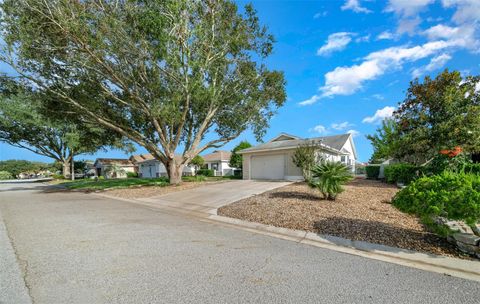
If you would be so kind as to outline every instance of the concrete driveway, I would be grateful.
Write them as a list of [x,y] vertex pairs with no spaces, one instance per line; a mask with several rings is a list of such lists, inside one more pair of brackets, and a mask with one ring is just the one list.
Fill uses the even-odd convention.
[[292,182],[265,181],[243,180],[221,182],[209,185],[203,185],[197,188],[181,191],[153,197],[138,199],[136,201],[141,202],[153,207],[167,208],[171,208],[183,211],[199,214],[216,214],[217,209],[223,206],[248,197],[290,184]]

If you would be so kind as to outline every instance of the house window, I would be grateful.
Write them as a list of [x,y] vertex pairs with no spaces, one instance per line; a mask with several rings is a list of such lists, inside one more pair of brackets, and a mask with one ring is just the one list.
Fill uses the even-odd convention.
[[345,163],[346,161],[346,156],[341,156],[341,162]]
[[215,171],[218,171],[218,163],[212,163],[211,165],[211,169]]

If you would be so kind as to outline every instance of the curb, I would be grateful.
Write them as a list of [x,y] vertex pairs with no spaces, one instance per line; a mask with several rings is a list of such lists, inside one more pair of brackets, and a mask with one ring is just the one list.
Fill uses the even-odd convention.
[[443,274],[480,282],[480,262],[422,253],[383,245],[370,243],[362,241],[355,241],[335,236],[321,235],[315,233],[304,231],[271,226],[217,215],[211,215],[205,220],[229,225],[238,228],[252,232],[292,241],[304,244],[373,259],[419,269]]

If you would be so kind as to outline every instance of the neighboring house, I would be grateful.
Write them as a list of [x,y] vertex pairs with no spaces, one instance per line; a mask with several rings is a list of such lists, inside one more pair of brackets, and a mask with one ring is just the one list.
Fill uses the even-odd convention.
[[208,169],[214,170],[215,176],[230,176],[234,174],[234,168],[230,167],[229,164],[231,153],[232,152],[220,150],[216,150],[211,153],[201,156],[204,160],[204,164],[203,168]]
[[319,147],[319,152],[326,160],[343,162],[351,167],[352,172],[355,172],[355,164],[357,159],[357,155],[352,135],[348,134],[303,139],[299,137],[284,133],[282,133],[266,143],[239,151],[238,153],[243,155],[243,179],[250,179],[290,180],[302,180],[302,170],[293,163],[292,157],[297,147],[308,142],[315,142]]
[[135,172],[139,174],[140,174],[139,163],[144,161],[147,160],[153,160],[154,158],[151,154],[147,153],[148,154],[144,154],[132,155],[129,159],[135,166]]
[[[154,159],[152,155],[148,154],[145,154],[145,160],[138,162],[138,172],[140,177],[147,178],[165,177],[168,176],[167,170],[163,164],[158,160]],[[184,166],[182,174],[184,176],[192,176],[196,173],[193,165],[191,166]],[[177,155],[176,158],[180,158],[183,156]]]
[[124,170],[115,177],[119,178],[126,178],[128,172],[135,172],[135,165],[128,159],[101,158],[97,158],[94,164],[96,176],[103,176],[107,178],[111,178],[111,174],[106,174],[108,168],[110,168],[115,165]]

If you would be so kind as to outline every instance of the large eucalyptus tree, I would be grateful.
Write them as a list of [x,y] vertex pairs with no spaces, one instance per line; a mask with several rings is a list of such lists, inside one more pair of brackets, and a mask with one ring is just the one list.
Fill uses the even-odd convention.
[[[183,166],[205,149],[222,146],[250,127],[259,140],[264,134],[270,118],[285,101],[285,84],[283,73],[268,69],[265,60],[272,52],[274,39],[260,23],[252,6],[248,5],[241,12],[231,0],[174,0],[152,1],[88,0],[81,1],[61,0],[5,0],[0,5],[2,11],[1,28],[6,44],[1,58],[16,69],[17,73],[40,89],[49,91],[78,112],[143,146],[167,167],[171,183],[180,183]],[[175,157],[175,152],[181,152],[182,158]],[[90,100],[92,92],[99,97]]]

